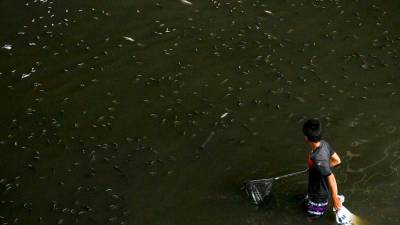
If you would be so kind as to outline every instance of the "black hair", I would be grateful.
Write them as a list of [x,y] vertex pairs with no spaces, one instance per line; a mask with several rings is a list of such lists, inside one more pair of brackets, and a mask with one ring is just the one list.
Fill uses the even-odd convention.
[[320,141],[322,137],[322,127],[320,121],[317,119],[310,119],[306,121],[303,126],[303,134],[307,137],[308,141],[313,142],[315,143]]

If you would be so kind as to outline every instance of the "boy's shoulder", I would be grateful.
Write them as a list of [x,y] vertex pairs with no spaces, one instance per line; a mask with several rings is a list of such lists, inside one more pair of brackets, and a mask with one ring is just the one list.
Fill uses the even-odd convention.
[[329,153],[329,155],[331,155],[335,153],[334,147],[333,149],[330,144],[326,141],[325,140],[321,140],[321,145],[323,142],[324,147]]
[[331,153],[333,150],[330,146],[325,140],[321,140],[321,144],[319,149],[312,154],[312,158],[319,161],[322,160],[329,160]]

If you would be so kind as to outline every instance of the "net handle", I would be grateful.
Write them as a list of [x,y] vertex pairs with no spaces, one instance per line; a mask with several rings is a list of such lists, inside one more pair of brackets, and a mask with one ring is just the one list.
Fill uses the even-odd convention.
[[278,180],[280,179],[289,177],[297,175],[304,173],[308,171],[308,169],[307,169],[300,171],[291,173],[289,174],[284,175],[272,178],[264,179],[253,180],[250,182],[262,182],[274,180]]
[[289,177],[297,175],[304,173],[308,171],[308,167],[307,169],[300,171],[284,175],[273,178],[274,180],[278,180],[280,179]]

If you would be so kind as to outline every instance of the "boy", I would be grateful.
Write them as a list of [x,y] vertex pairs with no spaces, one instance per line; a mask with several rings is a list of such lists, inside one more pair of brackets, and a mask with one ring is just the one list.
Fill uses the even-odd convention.
[[337,167],[341,162],[339,157],[326,141],[322,140],[322,129],[321,124],[318,119],[310,119],[305,122],[303,126],[303,131],[306,143],[311,147],[311,150],[308,157],[308,191],[306,199],[307,203],[307,215],[311,218],[317,218],[322,216],[325,212],[327,210],[329,194],[328,188],[329,188],[332,200],[333,207],[338,211],[342,206],[341,202],[338,196],[337,184],[333,172],[332,174],[331,167]]

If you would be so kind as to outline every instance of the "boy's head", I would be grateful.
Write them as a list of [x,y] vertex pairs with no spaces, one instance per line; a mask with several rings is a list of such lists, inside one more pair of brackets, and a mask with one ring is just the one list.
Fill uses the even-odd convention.
[[322,127],[320,121],[317,119],[310,119],[306,121],[303,126],[303,133],[307,141],[316,143],[320,141],[322,137]]

